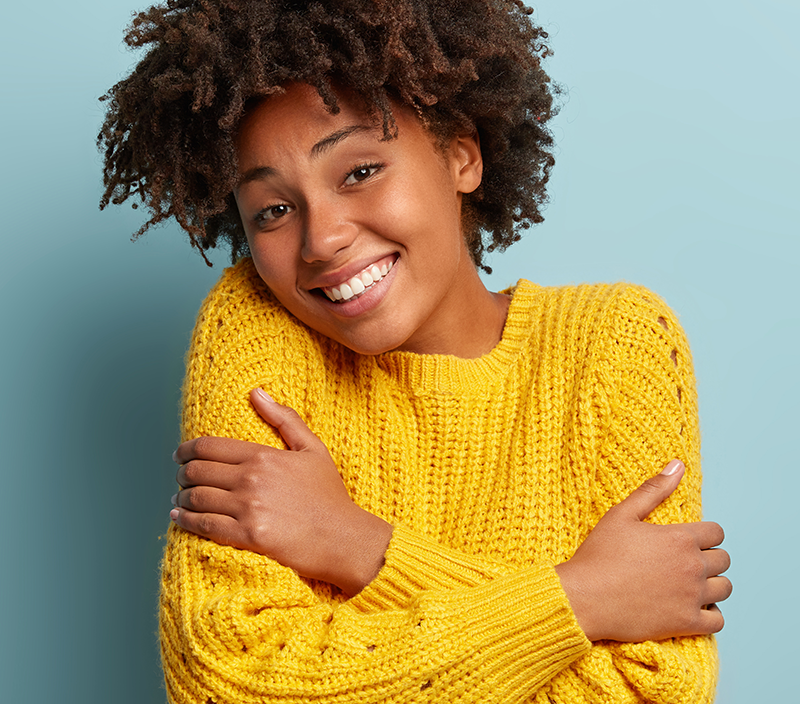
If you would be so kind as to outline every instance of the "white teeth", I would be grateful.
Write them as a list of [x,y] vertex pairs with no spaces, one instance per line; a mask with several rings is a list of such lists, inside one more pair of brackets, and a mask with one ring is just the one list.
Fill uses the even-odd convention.
[[337,287],[324,288],[323,291],[330,300],[334,301],[346,301],[362,293],[369,287],[381,280],[393,267],[391,260],[388,264],[384,263],[379,267],[374,264],[358,274],[354,276],[345,283]]

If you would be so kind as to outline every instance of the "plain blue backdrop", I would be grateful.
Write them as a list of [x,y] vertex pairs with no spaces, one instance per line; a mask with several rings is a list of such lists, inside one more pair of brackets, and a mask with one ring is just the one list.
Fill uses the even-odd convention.
[[[565,89],[562,112],[554,124],[559,149],[546,222],[505,254],[494,257],[490,286],[502,287],[523,276],[545,284],[624,279],[655,288],[679,313],[693,347],[701,401],[706,516],[725,525],[736,592],[724,608],[728,624],[719,639],[723,667],[718,700],[725,704],[798,701],[794,670],[797,658],[798,461],[798,262],[800,258],[798,48],[799,3],[792,1],[557,2],[549,0],[538,5],[538,18],[550,32],[555,53],[548,68]],[[100,161],[93,142],[103,115],[98,99],[134,62],[120,40],[133,9],[130,0],[45,1],[5,7],[0,29],[2,254],[0,261],[2,412],[0,443],[3,625],[0,631],[0,695],[5,702],[138,704],[164,701],[156,644],[157,568],[172,490],[182,358],[199,303],[227,259],[222,252],[210,271],[174,226],[161,227],[134,244],[128,239],[143,217],[126,206],[99,213]]]

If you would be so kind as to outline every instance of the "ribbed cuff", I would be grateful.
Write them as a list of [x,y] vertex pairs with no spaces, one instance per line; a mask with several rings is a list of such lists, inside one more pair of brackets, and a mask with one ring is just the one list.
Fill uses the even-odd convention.
[[420,598],[424,613],[434,620],[441,607],[441,618],[456,622],[460,633],[474,644],[476,660],[481,660],[485,679],[497,682],[497,687],[522,698],[534,692],[544,683],[590,650],[591,644],[579,626],[553,566],[541,564],[493,580],[473,588],[449,593],[440,600],[438,594]]
[[404,527],[396,527],[381,572],[362,592],[348,602],[349,607],[366,612],[396,609],[411,609],[428,621],[427,627],[436,633],[440,649],[446,650],[449,646],[462,650],[466,638],[475,659],[474,668],[504,691],[511,691],[524,698],[588,651],[592,646],[578,624],[553,564],[540,564],[512,572],[505,566],[447,548]]
[[453,550],[435,542],[402,526],[395,526],[385,557],[385,563],[374,580],[349,602],[351,606],[362,611],[382,610],[406,607],[411,599],[423,591],[443,589],[448,590],[475,586],[497,577],[509,571],[500,564]]

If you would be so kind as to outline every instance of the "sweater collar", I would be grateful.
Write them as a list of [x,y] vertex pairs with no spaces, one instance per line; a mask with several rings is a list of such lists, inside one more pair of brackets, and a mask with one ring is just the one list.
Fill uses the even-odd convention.
[[531,333],[534,304],[540,290],[538,286],[521,278],[516,286],[502,292],[513,294],[502,336],[498,344],[487,354],[475,359],[465,359],[449,355],[429,355],[398,351],[384,353],[373,358],[378,366],[401,385],[413,390],[417,395],[442,394],[462,394],[466,391],[475,391],[488,388],[494,381],[504,379]]

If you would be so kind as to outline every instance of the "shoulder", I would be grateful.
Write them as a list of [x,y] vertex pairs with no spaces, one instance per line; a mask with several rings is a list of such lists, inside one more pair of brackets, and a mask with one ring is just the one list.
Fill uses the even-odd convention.
[[595,322],[611,321],[620,314],[650,315],[656,313],[656,320],[659,315],[666,315],[671,319],[675,319],[669,308],[659,296],[645,287],[627,282],[583,284],[554,286],[541,286],[522,278],[515,287],[505,290],[516,299],[522,299],[527,309],[545,314],[554,312],[572,319],[590,318]]
[[289,313],[275,298],[258,275],[249,257],[225,270],[201,306],[186,359],[186,374],[183,392],[183,434],[185,438],[206,435],[224,436],[266,442],[264,426],[249,404],[249,390],[262,387],[280,402],[289,405],[302,414],[308,402],[310,385],[320,386],[326,378],[325,366],[338,356],[330,347],[334,343],[311,330]]
[[515,318],[509,323],[526,329],[526,334],[535,337],[535,346],[545,352],[549,349],[560,354],[568,354],[574,362],[590,363],[594,357],[606,358],[620,351],[619,345],[627,346],[627,352],[633,352],[635,347],[647,347],[653,344],[671,345],[669,352],[677,345],[686,348],[682,330],[676,316],[658,295],[643,286],[623,282],[544,287],[521,279],[514,288],[508,290],[513,296],[509,314]]
[[273,325],[281,326],[296,322],[271,293],[259,276],[251,259],[245,257],[231,267],[225,269],[220,278],[210,291],[200,309],[195,328],[195,337],[200,333],[207,333],[210,337],[219,338],[219,331],[226,326],[230,329],[261,325],[268,320]]

